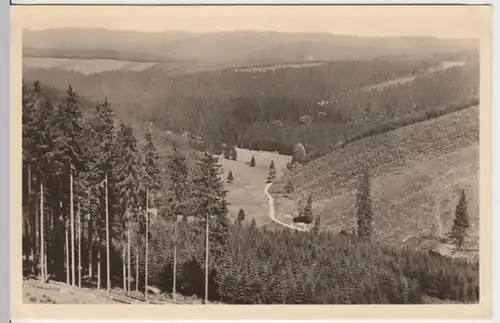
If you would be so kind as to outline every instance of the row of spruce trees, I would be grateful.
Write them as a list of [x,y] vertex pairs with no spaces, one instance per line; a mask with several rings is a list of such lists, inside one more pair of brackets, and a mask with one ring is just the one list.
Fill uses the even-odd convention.
[[[357,226],[362,230],[356,235],[337,235],[319,230],[319,220],[311,233],[291,232],[257,227],[255,220],[247,221],[242,209],[234,222],[229,219],[225,189],[218,159],[208,152],[198,154],[196,164],[191,165],[181,151],[174,149],[162,166],[150,133],[146,133],[142,140],[138,140],[132,127],[117,121],[110,103],[106,100],[98,104],[93,113],[83,115],[76,93],[69,87],[65,98],[55,105],[46,96],[39,82],[30,87],[23,85],[23,257],[26,261],[25,274],[63,281],[75,285],[91,283],[98,288],[122,287],[128,291],[142,290],[150,284],[173,294],[194,295],[214,301],[239,304],[338,303],[420,303],[424,296],[475,303],[479,297],[478,264],[410,250],[399,250],[379,245],[370,239],[371,222],[366,217]],[[368,214],[366,208],[358,204],[359,214]]]
[[[46,95],[38,81],[30,88],[23,86],[23,257],[26,261],[25,274],[37,275],[44,279],[66,280],[70,284],[79,285],[96,277],[97,288],[105,288],[109,291],[112,287],[123,284],[123,288],[130,292],[134,281],[136,290],[147,285],[147,274],[141,282],[140,271],[148,272],[148,256],[150,237],[150,216],[157,222],[159,217],[174,219],[185,216],[205,214],[211,225],[210,234],[211,246],[215,256],[219,253],[218,245],[224,242],[228,224],[225,192],[219,178],[220,168],[215,157],[207,153],[200,156],[198,170],[192,179],[194,186],[186,185],[187,166],[184,158],[176,148],[169,158],[167,174],[158,164],[159,158],[150,133],[146,133],[143,142],[139,143],[131,126],[117,121],[110,103],[106,100],[98,104],[92,115],[83,115],[75,92],[69,87],[65,98],[55,106]],[[160,179],[169,177],[171,185],[166,188]],[[185,199],[187,189],[195,202]]]

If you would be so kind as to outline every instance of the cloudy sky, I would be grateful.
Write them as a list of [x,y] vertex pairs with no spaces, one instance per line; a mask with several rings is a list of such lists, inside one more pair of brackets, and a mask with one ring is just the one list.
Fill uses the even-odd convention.
[[200,33],[219,31],[246,30],[260,30],[290,32],[321,32],[367,36],[432,36],[448,38],[479,38],[490,29],[489,9],[484,6],[363,6],[158,6],[46,6],[24,6],[11,8],[15,11],[13,19],[21,23],[26,29],[46,29],[64,27],[96,27],[112,29],[125,29],[143,31],[155,31],[178,30]]

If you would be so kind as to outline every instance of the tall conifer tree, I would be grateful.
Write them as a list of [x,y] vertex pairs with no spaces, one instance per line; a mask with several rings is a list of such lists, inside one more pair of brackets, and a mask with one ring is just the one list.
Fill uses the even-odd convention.
[[455,217],[453,221],[452,229],[449,235],[457,249],[460,250],[468,234],[468,230],[470,229],[470,222],[468,214],[466,198],[465,194],[465,190],[461,190],[458,202],[455,211]]
[[142,147],[143,175],[143,193],[145,197],[145,216],[143,224],[140,231],[145,233],[145,277],[145,297],[147,301],[147,294],[149,270],[148,266],[149,262],[149,217],[150,201],[155,201],[150,197],[155,196],[155,192],[159,189],[160,185],[159,181],[160,171],[158,164],[159,160],[159,157],[153,142],[152,137],[150,132],[147,132],[145,136],[145,142]]
[[358,190],[356,199],[357,215],[357,220],[358,236],[367,239],[371,238],[372,233],[373,229],[373,216],[371,195],[370,182],[370,177],[369,172],[366,166],[363,169],[358,186]]
[[195,197],[194,205],[196,205],[196,213],[205,229],[206,246],[205,265],[206,299],[208,296],[208,283],[209,251],[213,256],[213,260],[215,264],[222,257],[226,249],[229,236],[228,203],[226,199],[227,192],[224,187],[221,177],[222,170],[217,157],[205,152],[199,162],[199,170],[194,179],[193,184],[195,191]]
[[110,243],[111,245],[110,236],[110,210],[109,205],[110,193],[110,184],[114,162],[114,154],[113,150],[115,134],[114,131],[114,112],[107,98],[97,106],[92,123],[92,132],[96,142],[95,161],[99,179],[100,199],[101,213],[97,219],[97,235],[98,239],[97,248],[98,253],[97,257],[98,283],[100,288],[101,272],[102,240],[105,240],[106,260],[106,288],[109,293],[111,286],[110,273]]

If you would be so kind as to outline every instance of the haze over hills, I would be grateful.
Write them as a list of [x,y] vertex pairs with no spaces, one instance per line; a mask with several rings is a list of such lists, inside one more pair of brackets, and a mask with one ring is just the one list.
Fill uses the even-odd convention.
[[[459,192],[463,192],[468,205],[462,213],[470,215],[470,235],[463,247],[477,250],[478,231],[479,69],[478,44],[470,40],[447,40],[429,37],[411,38],[356,37],[327,34],[240,31],[199,34],[183,32],[146,32],[73,28],[25,32],[23,67],[23,186],[24,223],[23,250],[27,275],[47,276],[75,285],[75,278],[89,277],[88,288],[121,287],[130,296],[132,275],[140,298],[146,300],[151,285],[165,295],[182,295],[231,304],[369,304],[443,302],[477,303],[479,296],[479,263],[437,255],[434,251],[450,242],[443,236],[450,231]],[[84,248],[77,265],[69,260],[69,232],[76,233]],[[359,185],[359,169],[369,168],[363,186]],[[70,167],[75,157],[83,166],[75,171]],[[106,258],[102,257],[104,236],[107,242]],[[49,225],[36,227],[40,217]],[[35,192],[48,198],[36,200]],[[26,285],[25,296],[33,291]]]
[[99,52],[110,51],[142,53],[146,56],[156,55],[158,62],[166,60],[189,60],[202,61],[208,64],[245,65],[315,60],[367,59],[388,55],[428,55],[432,54],[476,50],[478,41],[472,40],[443,39],[428,37],[407,37],[389,38],[363,37],[322,33],[296,33],[241,31],[200,34],[176,31],[156,32],[144,32],[90,28],[62,28],[46,30],[24,30],[23,37],[24,56],[40,55],[41,50],[49,57],[60,57],[65,53],[69,56],[70,50],[86,52],[87,58],[101,58]]

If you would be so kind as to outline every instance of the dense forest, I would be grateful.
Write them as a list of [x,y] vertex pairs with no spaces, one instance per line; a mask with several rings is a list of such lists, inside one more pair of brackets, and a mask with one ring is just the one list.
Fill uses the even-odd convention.
[[[376,133],[391,127],[409,123],[452,111],[458,106],[473,104],[478,97],[479,69],[477,56],[468,55],[464,66],[456,66],[441,70],[438,58],[379,59],[368,61],[354,61],[320,62],[316,65],[301,68],[265,69],[260,72],[242,72],[236,69],[226,69],[186,75],[169,75],[160,69],[152,68],[141,72],[123,71],[102,72],[88,76],[75,72],[57,70],[27,69],[24,76],[29,80],[48,81],[60,89],[72,83],[85,98],[97,99],[105,92],[116,108],[117,114],[125,120],[152,121],[157,128],[172,131],[177,134],[186,133],[195,138],[201,137],[207,146],[213,148],[225,142],[245,148],[291,154],[294,146],[300,141],[306,149],[309,160],[325,154],[340,144],[365,136],[367,132]],[[365,87],[404,77],[415,78],[411,81],[398,83],[381,89],[365,90]],[[431,68],[437,69],[431,73],[427,72]]]
[[[92,284],[97,288],[121,287],[126,290],[144,290],[145,286],[154,285],[166,292],[194,295],[216,302],[242,304],[270,304],[421,303],[427,297],[450,301],[477,302],[479,298],[479,279],[478,264],[413,250],[396,249],[381,245],[369,239],[370,223],[365,221],[357,233],[336,235],[319,230],[320,220],[315,221],[317,227],[310,233],[298,233],[257,227],[254,220],[244,218],[244,211],[235,222],[229,220],[226,195],[218,159],[209,149],[189,156],[175,147],[161,157],[148,130],[139,139],[133,127],[116,117],[111,101],[106,98],[84,113],[77,93],[69,86],[66,95],[56,101],[50,99],[39,81],[31,85],[23,84],[22,110],[23,116],[23,243],[24,275],[63,281],[73,285]],[[365,189],[369,192],[369,177],[364,177]],[[357,213],[366,214],[370,209],[365,206]]]

